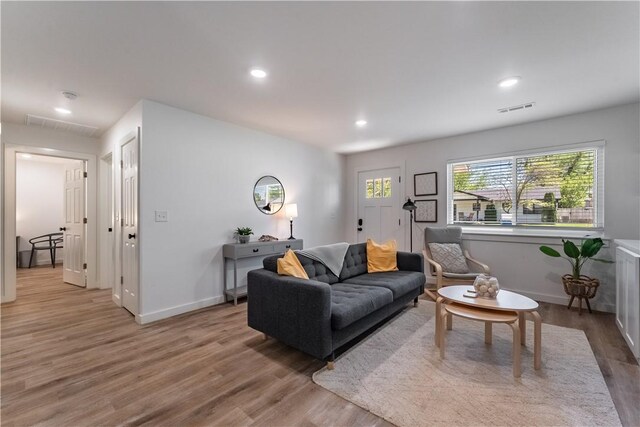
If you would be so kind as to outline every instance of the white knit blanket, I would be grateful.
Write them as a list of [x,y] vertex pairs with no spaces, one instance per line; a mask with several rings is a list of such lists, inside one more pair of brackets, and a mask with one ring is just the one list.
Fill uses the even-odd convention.
[[341,242],[333,244],[320,246],[296,251],[296,253],[321,263],[327,267],[334,275],[339,276],[343,266],[344,258],[349,246],[349,244],[345,242]]

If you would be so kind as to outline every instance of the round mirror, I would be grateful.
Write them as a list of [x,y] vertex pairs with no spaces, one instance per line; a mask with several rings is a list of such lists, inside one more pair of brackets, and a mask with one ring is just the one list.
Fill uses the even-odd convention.
[[256,183],[254,187],[253,194],[255,204],[260,212],[268,215],[272,215],[278,212],[284,204],[285,198],[285,193],[284,188],[279,180],[272,176],[262,176]]

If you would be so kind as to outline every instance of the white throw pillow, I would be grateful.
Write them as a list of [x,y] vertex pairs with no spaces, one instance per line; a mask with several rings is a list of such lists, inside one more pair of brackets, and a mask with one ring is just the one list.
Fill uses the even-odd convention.
[[441,265],[443,272],[450,273],[460,273],[462,274],[470,272],[461,248],[458,243],[429,243],[429,248],[434,261]]

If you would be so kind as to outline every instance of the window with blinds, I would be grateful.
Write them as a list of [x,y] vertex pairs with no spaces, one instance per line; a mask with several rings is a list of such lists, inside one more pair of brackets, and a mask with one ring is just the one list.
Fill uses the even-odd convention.
[[471,224],[494,225],[569,227],[602,227],[602,180],[598,173],[603,155],[603,146],[573,150],[527,154],[465,162],[456,162],[448,164],[449,178],[449,224]]

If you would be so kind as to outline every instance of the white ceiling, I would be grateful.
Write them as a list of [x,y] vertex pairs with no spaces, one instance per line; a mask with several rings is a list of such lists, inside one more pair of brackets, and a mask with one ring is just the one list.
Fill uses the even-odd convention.
[[[452,2],[448,3],[384,2],[178,3],[2,2],[2,121],[23,123],[28,113],[99,127],[102,133],[142,97],[339,152],[352,152],[509,125],[638,101],[640,86],[639,2]],[[498,115],[497,108],[536,101],[534,109]],[[509,90],[497,88],[497,80],[512,75],[522,76],[521,84]],[[252,66],[265,67],[270,76],[258,83],[247,74]],[[71,117],[59,117],[52,107],[68,105],[74,111]],[[75,90],[80,98],[69,104],[59,93],[63,90]],[[354,127],[355,119],[366,118],[370,124],[362,129]]]

